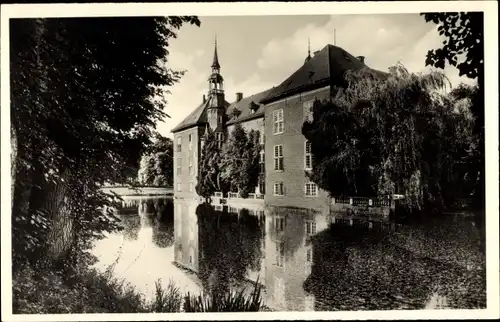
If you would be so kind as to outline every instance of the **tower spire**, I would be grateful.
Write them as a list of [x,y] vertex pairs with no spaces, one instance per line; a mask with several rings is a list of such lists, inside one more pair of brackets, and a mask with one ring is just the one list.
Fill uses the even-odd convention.
[[217,36],[215,33],[215,46],[214,53],[213,62],[211,67],[216,68],[220,68],[220,65],[218,60],[217,45]]
[[310,59],[311,61],[311,55],[310,42],[310,38],[308,38],[308,55],[305,60],[304,64],[308,62]]

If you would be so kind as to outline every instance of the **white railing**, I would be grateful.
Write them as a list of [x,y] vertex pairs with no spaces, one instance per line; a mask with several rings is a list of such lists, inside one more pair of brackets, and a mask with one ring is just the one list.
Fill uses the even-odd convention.
[[228,198],[231,199],[238,198],[240,197],[238,193],[230,192],[228,194]]
[[337,204],[341,204],[354,206],[369,207],[390,207],[392,203],[391,204],[391,199],[381,198],[377,198],[355,197],[348,197],[350,198],[342,197],[335,197],[331,199],[331,205]]
[[[228,199],[253,199],[262,200],[264,199],[264,195],[262,194],[253,193],[249,193],[247,198],[243,198],[238,194],[240,193],[230,192],[228,194]],[[216,196],[217,198],[217,195]],[[222,199],[222,196],[221,197]]]

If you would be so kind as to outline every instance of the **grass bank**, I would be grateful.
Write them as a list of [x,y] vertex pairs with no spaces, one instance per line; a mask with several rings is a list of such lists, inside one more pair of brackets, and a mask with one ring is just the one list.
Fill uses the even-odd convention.
[[75,273],[70,277],[65,277],[61,274],[48,271],[40,273],[28,266],[13,275],[13,314],[48,314],[71,313],[163,313],[186,312],[233,312],[260,311],[263,307],[261,293],[261,288],[257,283],[251,295],[247,296],[242,292],[229,292],[225,294],[202,294],[198,295],[182,294],[172,281],[166,287],[162,287],[160,279],[156,283],[155,297],[150,301],[146,301],[144,296],[124,281],[114,278],[109,274],[91,270]]

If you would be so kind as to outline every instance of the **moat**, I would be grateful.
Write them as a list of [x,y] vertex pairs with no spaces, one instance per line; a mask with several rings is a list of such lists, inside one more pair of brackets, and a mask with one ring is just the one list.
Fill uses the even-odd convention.
[[93,252],[99,259],[98,267],[104,269],[114,264],[114,276],[123,278],[149,297],[153,294],[155,280],[160,279],[166,284],[171,280],[184,292],[194,293],[251,287],[256,280],[264,286],[264,302],[269,309],[280,311],[363,310],[445,308],[484,308],[486,304],[486,286],[484,254],[481,248],[484,231],[471,217],[449,215],[417,224],[399,224],[388,222],[367,224],[360,221],[347,223],[341,220],[332,220],[334,214],[327,214],[308,209],[266,207],[261,205],[208,205],[197,202],[158,196],[154,197],[125,197],[126,204],[117,211],[125,230],[110,235],[96,243]]

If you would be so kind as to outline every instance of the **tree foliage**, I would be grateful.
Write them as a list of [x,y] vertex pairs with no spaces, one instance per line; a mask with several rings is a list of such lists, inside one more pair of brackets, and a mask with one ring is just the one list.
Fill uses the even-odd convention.
[[140,156],[151,142],[150,138],[154,130],[155,123],[165,117],[163,102],[154,97],[162,97],[168,87],[176,83],[184,73],[167,68],[168,41],[177,36],[177,30],[185,23],[199,24],[197,17],[149,17],[131,18],[117,17],[113,18],[84,18],[10,19],[11,94],[11,128],[16,158],[12,160],[14,185],[12,214],[13,226],[14,264],[18,258],[28,257],[34,261],[43,258],[58,259],[68,263],[67,258],[82,259],[82,251],[88,248],[93,239],[98,238],[105,232],[117,228],[116,218],[102,210],[113,204],[114,198],[103,193],[99,188],[106,182],[126,182],[126,167],[136,166]]
[[[346,74],[347,87],[339,90],[331,100],[324,102],[315,102],[313,109],[313,121],[304,123],[303,134],[311,143],[313,158],[313,170],[308,174],[312,181],[333,195],[370,196],[395,193],[402,193],[408,195],[411,206],[420,209],[438,209],[451,203],[457,195],[466,196],[471,192],[467,178],[475,181],[475,173],[468,170],[468,166],[472,161],[470,152],[475,143],[471,134],[472,122],[469,114],[463,112],[470,107],[462,104],[462,109],[457,109],[457,101],[453,95],[447,96],[441,91],[446,85],[446,79],[443,73],[416,74],[410,73],[399,64],[390,69],[389,75],[382,76],[370,70],[353,71]],[[463,191],[458,192],[457,187],[462,187]],[[451,197],[448,192],[455,192]]]
[[233,285],[245,280],[249,270],[257,272],[261,269],[260,265],[263,254],[261,248],[263,235],[264,223],[255,216],[251,215],[247,209],[240,209],[238,216],[228,213],[227,207],[222,211],[216,211],[211,205],[201,204],[196,208],[196,214],[198,218],[199,232],[200,249],[199,275],[206,292],[224,293],[231,289]]
[[253,192],[259,181],[259,154],[260,148],[258,131],[252,130],[247,133],[240,123],[236,123],[223,149],[222,164],[222,179],[229,183],[231,192],[239,192],[242,198],[247,198],[249,193]]
[[208,128],[204,138],[205,143],[202,152],[198,181],[196,189],[198,195],[205,197],[213,196],[214,193],[219,191],[225,194],[230,191],[239,193],[241,198],[247,198],[249,193],[253,192],[262,178],[259,175],[259,154],[261,147],[259,141],[259,131],[252,130],[247,133],[241,125],[237,122],[221,149],[217,144],[214,133]]
[[461,76],[465,75],[471,79],[475,79],[481,76],[484,72],[484,37],[483,33],[484,27],[484,17],[482,12],[444,12],[440,13],[423,13],[426,22],[432,22],[438,26],[438,31],[440,35],[446,37],[441,48],[429,50],[426,60],[426,65],[430,65],[439,68],[444,69],[446,62],[458,68]]
[[215,138],[215,134],[208,126],[203,138],[204,142],[201,154],[197,183],[196,188],[195,188],[198,195],[206,198],[213,196],[216,191],[227,191],[226,185],[221,176],[221,170],[222,152]]
[[138,173],[138,178],[139,184],[149,186],[154,186],[171,187],[173,184],[173,141],[169,138],[164,137],[158,134],[154,143],[149,150],[150,152],[146,153],[142,156]]
[[479,162],[475,163],[475,169],[479,174],[479,179],[476,186],[475,201],[476,206],[484,209],[485,205],[484,194],[485,185],[484,136],[484,85],[484,14],[480,12],[446,12],[441,13],[423,13],[426,22],[431,22],[438,25],[439,34],[445,37],[441,48],[433,49],[429,50],[426,59],[426,65],[444,69],[446,62],[452,66],[456,67],[459,71],[459,76],[466,75],[468,78],[477,80],[477,86],[457,88],[456,95],[468,96],[471,100],[471,111],[475,118],[474,123],[474,134],[478,137],[477,148]]

